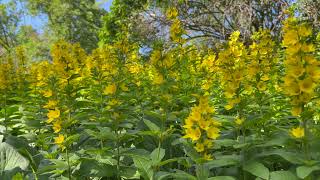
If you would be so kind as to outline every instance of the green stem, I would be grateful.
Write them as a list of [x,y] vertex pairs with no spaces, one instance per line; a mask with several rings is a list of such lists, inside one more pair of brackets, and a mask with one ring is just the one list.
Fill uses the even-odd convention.
[[68,176],[69,180],[71,180],[71,171],[70,162],[69,158],[68,147],[66,147],[66,156],[68,167]]

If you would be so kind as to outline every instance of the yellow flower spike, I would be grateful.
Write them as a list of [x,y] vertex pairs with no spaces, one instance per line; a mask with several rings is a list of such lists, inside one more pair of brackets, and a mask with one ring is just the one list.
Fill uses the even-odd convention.
[[220,130],[216,127],[211,127],[206,131],[207,133],[207,137],[211,139],[217,139],[220,135]]
[[302,138],[305,136],[304,129],[304,128],[299,126],[299,127],[294,128],[290,130],[291,135],[295,138],[299,138],[297,139]]
[[203,152],[205,148],[204,144],[199,142],[197,144],[196,142],[195,150],[198,152]]
[[112,84],[111,84],[105,87],[104,92],[105,95],[112,95],[116,93],[117,87],[115,83],[114,83]]
[[56,119],[60,117],[60,110],[56,108],[55,110],[49,110],[48,114],[47,112],[47,116],[48,118],[47,123],[51,123],[54,119]]

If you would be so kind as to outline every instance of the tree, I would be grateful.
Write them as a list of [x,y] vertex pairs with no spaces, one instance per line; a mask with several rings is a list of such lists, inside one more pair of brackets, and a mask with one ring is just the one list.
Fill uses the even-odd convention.
[[55,0],[51,1],[43,0],[25,0],[27,6],[31,13],[35,15],[41,13],[46,14],[49,20],[48,25],[49,30],[52,34],[55,39],[64,39],[72,43],[79,42],[85,50],[90,51],[97,47],[98,40],[98,31],[101,26],[101,18],[106,12],[102,9],[97,6],[94,0]]
[[21,16],[21,11],[17,10],[16,5],[16,3],[12,1],[8,3],[4,4],[0,4],[0,54],[1,56],[1,51],[6,52],[10,51],[10,49],[16,45],[16,31],[18,27],[19,20]]

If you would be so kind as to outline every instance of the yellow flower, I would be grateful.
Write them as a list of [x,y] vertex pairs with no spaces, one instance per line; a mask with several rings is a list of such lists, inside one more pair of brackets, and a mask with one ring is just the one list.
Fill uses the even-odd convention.
[[198,140],[201,136],[201,132],[200,128],[196,127],[197,128],[190,128],[186,129],[186,136],[185,134],[184,138],[189,138],[193,141],[194,141]]
[[213,160],[213,158],[211,154],[209,154],[205,153],[204,155],[204,159],[210,161],[208,160]]
[[320,68],[317,66],[310,65],[306,66],[306,71],[309,77],[311,77],[313,81],[319,81],[320,79]]
[[301,91],[300,92],[300,87],[298,83],[294,82],[293,82],[287,86],[286,87],[285,89],[288,95],[292,96],[299,95]]
[[228,110],[232,109],[234,106],[234,104],[230,102],[228,104],[223,107],[227,110]]
[[294,106],[293,108],[292,106],[291,113],[293,116],[299,116],[300,115],[302,111],[302,107],[300,106]]
[[198,142],[198,144],[197,142],[195,148],[197,152],[203,152],[205,147],[203,143]]
[[48,118],[47,123],[50,123],[55,119],[60,117],[60,110],[56,108],[55,110],[49,110],[48,114],[47,112],[47,116]]
[[44,92],[43,91],[43,96],[49,98],[47,97],[51,97],[53,93],[51,92],[53,91],[49,90]]
[[56,100],[49,100],[47,104],[44,106],[43,107],[47,109],[51,109],[56,107],[58,103]]
[[53,124],[53,129],[55,133],[56,133],[60,132],[62,127],[61,126],[61,122],[59,119],[57,122],[56,120]]
[[116,99],[110,99],[112,100],[108,101],[108,105],[112,106],[120,104],[120,101]]
[[208,130],[211,123],[210,121],[205,119],[201,118],[198,122],[199,127],[204,130]]
[[104,92],[105,95],[110,95],[115,94],[115,93],[117,89],[117,87],[115,83],[114,83],[112,84],[111,84],[105,87]]
[[284,33],[283,41],[283,45],[287,47],[291,45],[292,45],[296,44],[299,40],[299,38],[297,32],[293,30],[288,30],[290,31],[286,31],[285,35]]
[[288,70],[288,75],[290,75],[297,78],[301,76],[302,76],[305,71],[304,67],[301,65],[297,66],[289,66],[287,72]]
[[303,138],[305,135],[304,128],[300,127],[296,127],[298,128],[294,128],[290,130],[292,136],[296,138]]
[[315,85],[312,80],[311,78],[306,78],[304,79],[299,81],[299,85],[300,89],[302,92],[311,93],[313,92]]
[[212,148],[213,145],[212,140],[208,139],[205,139],[203,143],[208,149]]
[[127,84],[123,83],[120,85],[121,90],[126,92],[130,90],[129,89],[126,85]]
[[153,84],[159,85],[163,83],[164,81],[164,79],[162,75],[160,74],[156,75],[153,79]]
[[257,85],[258,90],[261,91],[265,91],[267,88],[266,83],[262,81],[260,81]]
[[243,124],[244,120],[244,118],[240,118],[238,116],[235,120],[235,122],[238,126],[239,125]]
[[55,144],[57,144],[60,148],[64,149],[65,147],[63,144],[65,140],[65,137],[61,134],[59,134],[59,136],[54,138],[55,140]]
[[315,48],[313,44],[302,44],[301,49],[303,52],[314,52],[315,50]]
[[178,12],[176,8],[172,7],[174,8],[169,8],[166,13],[166,15],[169,19],[173,19],[177,17],[178,16]]
[[270,79],[268,75],[267,76],[266,74],[262,76],[261,79],[263,81],[268,81]]
[[216,127],[211,127],[206,131],[207,133],[208,138],[213,139],[217,139],[220,135],[220,130]]
[[308,27],[305,25],[302,25],[298,26],[298,32],[301,37],[306,37],[311,35],[312,33],[312,28]]

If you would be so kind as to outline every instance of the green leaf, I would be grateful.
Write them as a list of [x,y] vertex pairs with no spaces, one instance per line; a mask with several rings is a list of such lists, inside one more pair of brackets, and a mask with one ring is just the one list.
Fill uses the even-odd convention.
[[80,168],[78,171],[79,175],[85,177],[111,177],[115,174],[116,170],[116,168],[117,167],[106,164],[100,163],[98,161],[91,159],[82,159],[81,162]]
[[298,153],[287,152],[283,150],[272,150],[274,151],[264,152],[258,155],[258,156],[262,157],[266,156],[277,155],[281,157],[289,162],[293,164],[302,164],[303,162],[303,157],[302,159],[301,155],[297,154]]
[[138,169],[138,170],[145,180],[146,179],[152,179],[153,177],[154,172],[153,171],[151,167],[152,163],[151,160],[140,157],[135,157],[133,158],[134,164]]
[[200,164],[196,166],[196,171],[197,179],[200,180],[207,180],[209,175],[209,168],[204,164]]
[[197,180],[197,178],[183,171],[179,170],[178,169],[176,173],[172,173],[171,176],[172,177],[176,180]]
[[162,180],[165,179],[163,180],[169,179],[167,178],[171,176],[171,173],[162,171],[160,171],[155,174],[155,178],[153,179],[158,180]]
[[297,166],[296,172],[297,170],[297,175],[298,177],[303,179],[307,177],[314,171],[320,170],[320,167],[318,166],[299,166],[298,168]]
[[206,180],[237,180],[233,177],[229,176],[214,176],[216,177],[211,177]]
[[294,174],[289,171],[273,171],[275,172],[271,172],[270,175],[270,180],[298,180],[298,179]]
[[14,175],[20,170],[18,169],[25,170],[28,168],[29,162],[29,161],[20,154],[19,154],[17,150],[15,149],[10,145],[6,143],[0,143],[0,179],[11,179],[13,175]]
[[240,163],[239,158],[238,156],[219,156],[221,157],[216,157],[217,159],[212,160],[206,163],[206,166],[210,169],[214,168],[227,166],[236,165]]
[[154,149],[152,153],[151,152],[150,156],[152,160],[152,165],[155,165],[161,162],[162,158],[163,159],[165,155],[165,149],[159,148],[155,148],[157,149]]
[[26,170],[29,164],[29,161],[20,154],[10,145],[6,143],[0,143],[0,147],[1,171],[11,170],[17,167],[21,168],[22,170]]
[[261,163],[254,161],[248,163],[243,166],[243,170],[244,170],[254,175],[263,179],[268,179],[269,177],[269,169],[267,168]]
[[143,120],[144,122],[151,131],[160,131],[160,129],[157,125],[150,121],[146,119]]

